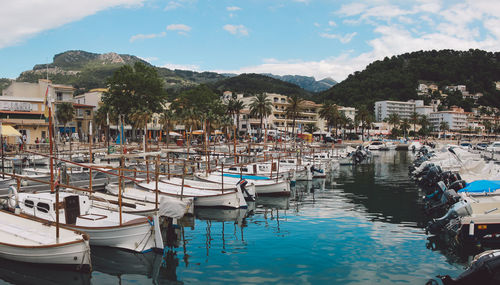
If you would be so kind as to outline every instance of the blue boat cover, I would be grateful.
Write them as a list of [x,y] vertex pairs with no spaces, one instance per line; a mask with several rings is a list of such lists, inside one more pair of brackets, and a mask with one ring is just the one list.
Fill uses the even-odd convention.
[[458,193],[467,192],[478,193],[482,193],[486,192],[487,193],[494,192],[498,189],[500,189],[500,180],[478,180],[467,184],[464,188],[458,191]]
[[[243,175],[241,176],[243,179],[256,180],[269,180],[269,178],[267,177],[261,176]],[[224,176],[227,177],[240,178],[240,176],[239,174],[229,174],[225,173]]]

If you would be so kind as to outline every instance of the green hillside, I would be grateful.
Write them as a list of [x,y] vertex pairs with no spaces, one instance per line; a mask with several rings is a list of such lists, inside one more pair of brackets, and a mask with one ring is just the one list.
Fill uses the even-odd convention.
[[500,81],[500,52],[493,53],[480,50],[459,51],[449,50],[434,51],[422,51],[404,54],[371,63],[362,71],[350,75],[345,80],[326,91],[319,94],[321,100],[331,100],[342,105],[353,106],[365,105],[372,109],[375,101],[382,100],[401,100],[418,99],[416,90],[419,80],[435,82],[441,87],[449,85],[466,85],[469,93],[481,92],[485,95],[479,100],[478,104],[500,107],[500,92],[495,89],[494,81]]
[[291,95],[296,94],[305,98],[311,98],[311,93],[294,84],[286,82],[263,75],[257,74],[243,74],[241,75],[224,79],[213,83],[214,88],[221,92],[229,90],[236,93],[253,94],[264,93],[262,92],[276,93],[286,95]]
[[[72,85],[77,88],[77,93],[81,93],[93,88],[101,87],[105,87],[105,81],[109,77],[119,68],[125,64],[133,64],[138,61],[143,62],[148,65],[150,64],[135,56],[124,54],[109,53],[105,54],[100,54],[75,50],[77,51],[68,51],[55,55],[52,63],[48,64],[36,64],[32,70],[23,72],[16,80],[26,82],[36,82],[42,78],[46,78],[48,66],[49,77],[54,83]],[[227,77],[213,72],[198,72],[182,70],[172,70],[161,67],[155,67],[161,77],[165,80],[167,88],[179,89],[197,85],[201,83],[213,82]]]

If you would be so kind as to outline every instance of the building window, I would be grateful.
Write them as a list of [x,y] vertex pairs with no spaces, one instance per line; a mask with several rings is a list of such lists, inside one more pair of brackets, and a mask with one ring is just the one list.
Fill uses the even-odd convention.
[[63,93],[61,92],[56,92],[57,100],[58,101],[62,101],[63,99]]
[[246,124],[242,124],[242,128],[245,129],[247,128],[247,125]]
[[278,98],[274,97],[274,102],[278,102]]

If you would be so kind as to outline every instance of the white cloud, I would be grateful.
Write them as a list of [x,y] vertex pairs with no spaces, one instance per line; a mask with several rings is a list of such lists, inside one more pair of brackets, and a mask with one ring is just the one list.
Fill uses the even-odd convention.
[[14,45],[41,32],[59,27],[72,22],[80,20],[90,15],[96,14],[100,11],[116,7],[135,7],[142,6],[145,0],[96,0],[78,1],[56,0],[46,0],[42,1],[36,0],[25,0],[21,1],[2,1],[0,12],[0,48]]
[[237,11],[241,10],[241,8],[236,6],[230,6],[225,8],[227,9],[225,10],[230,11]]
[[315,22],[312,24],[316,27],[320,27],[321,25],[319,23]]
[[350,4],[346,4],[342,5],[338,13],[344,16],[353,16],[358,15],[364,12],[367,6],[365,4],[361,3],[352,3]]
[[338,39],[341,43],[345,44],[350,42],[357,33],[355,32],[348,34],[342,36],[342,35],[337,34],[321,33],[320,36],[324,38],[331,39]]
[[334,21],[330,21],[329,20],[328,25],[332,27],[337,26],[337,25]]
[[248,36],[249,33],[247,28],[243,25],[232,25],[228,24],[224,26],[223,25],[223,29],[234,35],[237,35]]
[[187,34],[191,29],[191,27],[184,24],[171,24],[166,27],[167,31],[177,31],[179,35],[180,34],[183,35],[187,35]]
[[164,9],[166,11],[174,10],[178,8],[183,7],[183,5],[179,2],[173,1],[169,1],[171,2],[168,2]]
[[164,37],[166,34],[166,32],[160,32],[162,33],[154,34],[137,34],[130,37],[129,41],[132,43],[138,40],[150,39],[155,38]]

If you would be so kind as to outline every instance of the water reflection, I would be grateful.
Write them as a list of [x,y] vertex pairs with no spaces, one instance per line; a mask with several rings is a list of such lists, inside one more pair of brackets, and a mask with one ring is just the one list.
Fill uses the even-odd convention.
[[50,265],[40,265],[30,264],[8,260],[0,258],[0,280],[13,284],[24,284],[28,285],[35,284],[45,285],[68,284],[90,284],[91,274],[89,273],[83,273],[67,270],[67,268]]
[[438,274],[457,276],[469,259],[464,255],[455,255],[438,245],[434,249],[428,249],[429,242],[422,228],[417,227],[417,223],[422,217],[417,206],[418,189],[407,179],[407,166],[411,159],[410,153],[393,151],[379,153],[369,164],[354,166],[341,166],[325,179],[299,182],[293,189],[290,197],[260,197],[245,210],[197,209],[194,217],[183,218],[175,231],[177,240],[163,254],[139,257],[112,251],[96,252],[94,271],[91,278],[93,283],[165,283],[209,283],[214,284],[239,283],[250,284],[273,283],[300,284],[316,283],[325,284],[423,284],[429,278]]
[[373,220],[379,220],[392,223],[409,223],[416,226],[424,220],[417,203],[419,192],[415,184],[408,179],[407,172],[407,166],[411,160],[407,152],[397,151],[390,151],[388,152],[379,152],[377,157],[371,161],[373,163],[354,166],[341,166],[337,172],[333,173],[333,178],[329,181],[342,181],[343,185],[331,185],[331,187],[340,189],[345,193],[345,197],[352,201],[356,205],[362,206],[364,211],[368,212],[372,217]]

